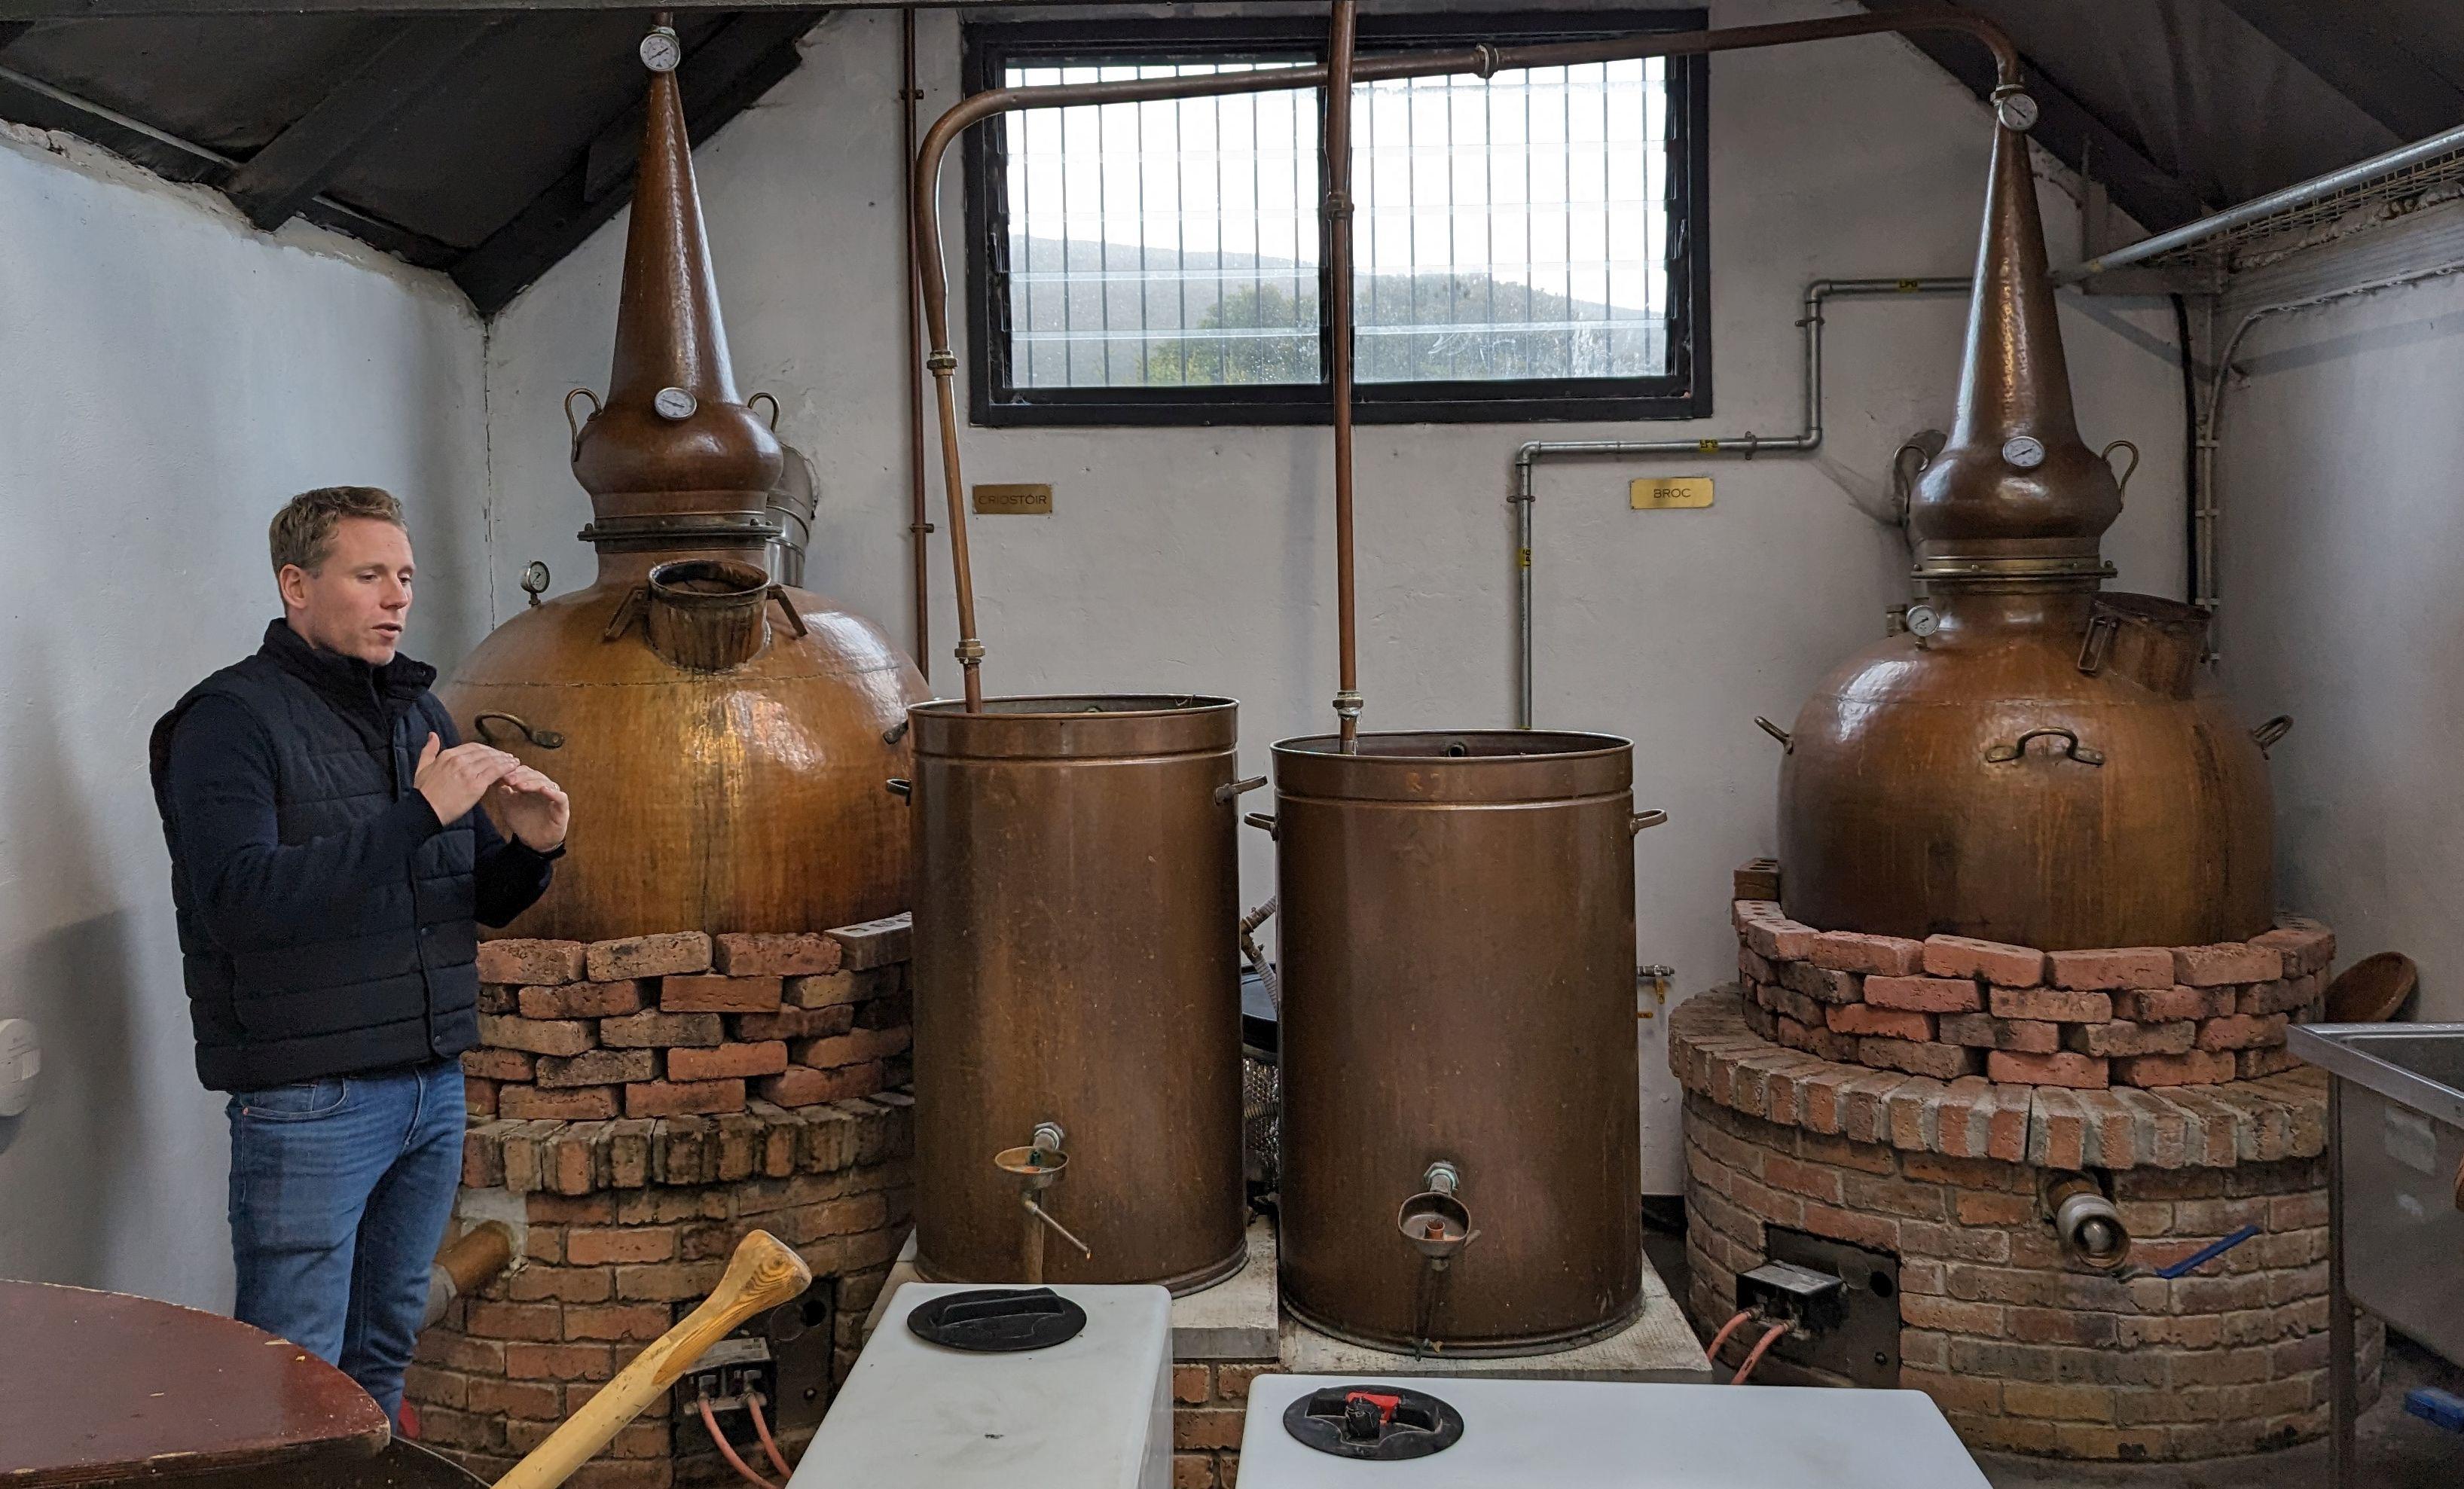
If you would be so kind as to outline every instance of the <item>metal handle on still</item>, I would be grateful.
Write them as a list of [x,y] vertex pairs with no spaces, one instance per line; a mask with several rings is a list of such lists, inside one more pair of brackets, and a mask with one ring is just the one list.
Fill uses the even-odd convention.
[[563,747],[565,735],[553,730],[536,729],[518,716],[500,711],[488,711],[475,715],[473,721],[473,732],[479,741],[493,745],[497,742],[489,726],[497,720],[507,724],[526,742],[543,750],[555,750]]
[[2037,738],[2053,738],[2062,742],[2057,753],[2082,764],[2097,768],[2105,762],[2105,755],[2080,743],[2075,732],[2065,728],[2047,726],[2026,731],[2011,743],[1988,747],[1983,757],[1987,763],[2007,763],[2020,760],[2025,756],[2027,744]]

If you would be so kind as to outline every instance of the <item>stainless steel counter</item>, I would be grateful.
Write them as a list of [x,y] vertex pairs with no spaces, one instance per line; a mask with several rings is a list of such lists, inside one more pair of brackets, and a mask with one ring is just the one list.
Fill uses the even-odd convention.
[[2452,1360],[2464,1365],[2464,1024],[2334,1024],[2295,1027],[2289,1035],[2292,1051],[2335,1077],[2328,1111],[2328,1152],[2331,1169],[2329,1286],[2335,1484],[2343,1489],[2353,1484],[2352,1430],[2356,1413],[2352,1309],[2355,1303]]

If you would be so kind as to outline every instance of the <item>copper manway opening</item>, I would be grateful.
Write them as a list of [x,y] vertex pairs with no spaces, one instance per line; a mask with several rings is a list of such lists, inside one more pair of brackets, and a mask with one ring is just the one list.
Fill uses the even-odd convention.
[[775,600],[796,634],[804,635],[805,627],[791,600],[760,565],[734,559],[693,558],[659,563],[647,575],[648,630],[650,646],[673,665],[692,671],[723,671],[750,661],[768,644],[770,631],[765,608]]

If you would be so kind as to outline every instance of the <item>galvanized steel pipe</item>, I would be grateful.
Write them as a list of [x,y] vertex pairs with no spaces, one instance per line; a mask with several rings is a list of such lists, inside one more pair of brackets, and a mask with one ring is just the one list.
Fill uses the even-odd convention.
[[1835,296],[1871,296],[1969,292],[1974,281],[1965,276],[1890,278],[1817,279],[1809,284],[1803,296],[1804,363],[1804,427],[1800,434],[1782,436],[1736,435],[1646,440],[1529,441],[1520,447],[1515,456],[1518,547],[1518,651],[1521,670],[1518,682],[1517,727],[1534,728],[1533,515],[1535,465],[1551,458],[1669,455],[1739,456],[1749,459],[1760,453],[1809,453],[1822,444],[1822,337],[1824,302]]

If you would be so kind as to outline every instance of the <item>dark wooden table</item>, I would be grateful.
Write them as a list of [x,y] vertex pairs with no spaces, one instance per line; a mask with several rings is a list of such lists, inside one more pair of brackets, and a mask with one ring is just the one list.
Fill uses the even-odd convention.
[[385,1446],[390,1433],[382,1410],[353,1381],[303,1348],[226,1317],[132,1296],[49,1284],[0,1281],[0,1489],[50,1489],[234,1474],[327,1457],[338,1462],[372,1457]]

